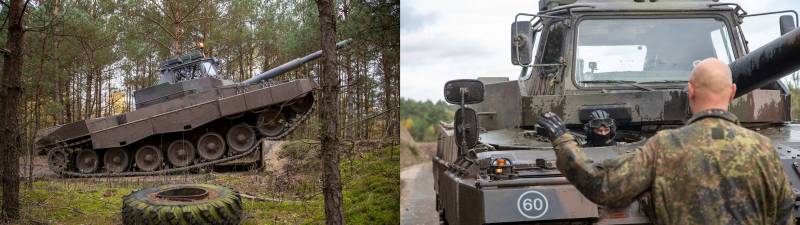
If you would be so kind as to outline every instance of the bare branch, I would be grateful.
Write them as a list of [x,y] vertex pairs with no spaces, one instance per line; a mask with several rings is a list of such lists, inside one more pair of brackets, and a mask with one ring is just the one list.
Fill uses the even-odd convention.
[[171,15],[170,15],[164,7],[154,0],[151,0],[152,4],[156,6],[162,13],[170,19],[170,21],[174,21],[176,19]]
[[141,17],[146,20],[147,20],[156,25],[174,39],[177,39],[177,36],[171,32],[165,27],[160,23],[149,17],[142,15],[136,15]]
[[188,13],[187,13],[178,21],[176,22],[180,23],[182,22],[196,10],[200,5],[203,1],[197,1],[197,4],[196,4],[190,9]]
[[56,18],[54,18],[49,21],[45,21],[45,24],[41,26],[29,27],[25,28],[25,31],[42,32],[46,29],[49,28],[51,28],[57,25],[63,24],[63,21]]
[[10,7],[4,0],[0,0],[0,4],[1,4],[7,8],[11,9],[10,8]]
[[165,44],[156,39],[152,37],[152,35],[145,34],[140,32],[140,34],[156,43],[165,49],[171,51],[171,48]]
[[[30,1],[31,0],[26,0],[26,2],[24,3],[22,11],[23,14],[23,16],[27,8],[28,4]],[[23,18],[20,18],[20,22],[22,19]]]
[[215,19],[224,18],[222,17],[203,17],[199,18],[183,21],[185,23],[189,23],[198,21],[202,20]]
[[10,14],[7,14],[6,18],[3,21],[2,25],[0,25],[0,30],[3,29],[7,29],[6,24],[7,20],[8,22],[8,16],[9,18]]

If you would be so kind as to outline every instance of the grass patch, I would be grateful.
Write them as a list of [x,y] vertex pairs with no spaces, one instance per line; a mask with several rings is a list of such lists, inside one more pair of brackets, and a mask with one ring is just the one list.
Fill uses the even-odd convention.
[[[349,160],[342,160],[340,169],[344,186],[343,195],[343,201],[345,213],[345,219],[348,224],[399,224],[400,181],[399,176],[399,146],[393,146],[376,151],[366,152],[353,157]],[[245,207],[253,217],[243,222],[245,224],[319,224],[324,223],[323,197],[321,193],[306,201],[266,202],[245,201]]]
[[379,153],[373,153],[358,161],[366,165],[349,166],[345,166],[343,173],[355,175],[355,179],[351,179],[346,183],[344,196],[345,208],[348,223],[357,224],[390,224],[399,223],[400,181],[399,146],[392,146]]
[[26,224],[42,223],[47,224],[121,224],[120,210],[123,196],[133,191],[136,187],[112,187],[104,185],[94,185],[90,183],[46,181],[34,182],[33,190],[21,187],[21,223]]
[[[21,218],[17,224],[121,224],[121,213],[122,197],[138,189],[154,185],[158,181],[136,182],[113,179],[98,181],[68,179],[68,180],[35,181],[33,191],[21,185]],[[323,197],[321,193],[319,180],[320,170],[299,169],[297,174],[281,179],[270,173],[239,174],[207,174],[185,178],[178,176],[166,177],[173,180],[165,183],[179,183],[187,178],[191,182],[211,183],[225,186],[248,193],[285,200],[280,202],[262,202],[243,200],[246,217],[242,224],[324,224]],[[399,224],[400,181],[399,176],[399,146],[394,146],[346,155],[342,154],[340,167],[343,186],[343,202],[347,224]],[[318,156],[317,150],[308,146],[296,146],[290,158],[310,160]],[[280,183],[292,183],[285,187]]]

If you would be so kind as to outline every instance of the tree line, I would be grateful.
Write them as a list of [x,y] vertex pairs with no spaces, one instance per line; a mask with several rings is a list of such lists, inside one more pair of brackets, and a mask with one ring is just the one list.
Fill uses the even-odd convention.
[[455,111],[455,107],[441,100],[434,102],[430,100],[419,101],[413,99],[401,98],[401,126],[409,130],[410,134],[415,140],[420,142],[435,141],[437,138],[435,126],[438,126],[440,122],[448,123],[453,121]]
[[[20,145],[0,144],[0,153],[31,153],[37,129],[136,110],[132,92],[156,84],[163,60],[192,51],[200,51],[221,61],[219,74],[225,79],[241,81],[261,72],[320,49],[322,40],[319,5],[326,3],[307,0],[123,0],[110,1],[54,0],[3,0],[0,9],[0,37],[3,54],[0,64],[5,72],[11,54],[19,53],[23,63],[19,67],[19,88],[6,85],[11,77],[2,77],[3,85],[0,98],[9,98],[14,90],[18,90],[19,111],[8,111],[0,127],[20,135],[1,139]],[[354,43],[336,53],[336,70],[331,73],[339,77],[330,86],[339,89],[333,101],[337,104],[336,131],[343,141],[382,139],[396,144],[399,133],[399,33],[400,21],[399,0],[331,0],[336,42],[351,37]],[[322,59],[275,78],[280,80],[313,77],[319,82],[323,72]],[[324,122],[315,116],[294,137],[318,138],[317,126]],[[21,52],[14,51],[14,13],[19,11],[24,37],[19,42],[23,47]],[[6,175],[10,174],[13,166],[3,166],[4,188]],[[11,218],[16,215],[2,214]],[[18,126],[10,123],[17,120]]]

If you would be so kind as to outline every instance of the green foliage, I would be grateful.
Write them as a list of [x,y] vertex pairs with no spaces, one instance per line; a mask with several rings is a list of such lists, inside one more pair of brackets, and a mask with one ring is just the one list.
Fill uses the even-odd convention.
[[436,141],[435,126],[438,126],[439,122],[452,122],[455,110],[445,102],[440,100],[435,103],[429,100],[423,101],[418,101],[411,99],[401,98],[401,106],[400,110],[401,122],[402,125],[411,125],[406,127],[409,131],[416,141]]
[[345,183],[344,200],[344,204],[347,222],[353,224],[393,224],[399,221],[400,184],[399,151],[399,146],[395,146],[386,148],[379,152],[372,152],[364,154],[357,158],[351,163],[342,163],[342,173],[349,175]]
[[800,99],[796,96],[800,96],[800,70],[791,74],[783,79],[784,83],[788,86],[791,96],[793,96],[791,99],[791,118],[794,122],[800,120]]
[[25,208],[21,209],[22,217],[30,223],[61,224],[120,224],[119,214],[123,196],[128,194],[136,188],[132,186],[115,187],[87,185],[91,183],[54,182],[50,181],[39,181],[34,183],[34,190],[21,189],[21,205]]
[[314,171],[321,171],[318,144],[304,141],[303,139],[299,141],[295,141],[287,142],[283,145],[283,149],[278,156],[282,159],[287,159],[289,163],[286,169],[292,172],[306,173]]
[[[121,110],[128,111],[133,109],[133,91],[154,85],[158,79],[160,64],[166,59],[180,53],[198,50],[196,43],[204,43],[203,53],[221,60],[219,71],[222,78],[239,81],[314,51],[320,48],[318,13],[315,2],[302,0],[276,1],[267,0],[205,1],[198,0],[170,1],[127,0],[123,1],[46,1],[29,4],[25,19],[26,26],[30,27],[25,39],[25,63],[23,72],[26,111],[23,123],[30,137],[36,129],[94,117],[107,116]],[[342,66],[349,66],[350,86],[361,89],[349,93],[362,95],[357,100],[371,103],[386,101],[380,99],[387,88],[379,83],[384,72],[380,69],[383,58],[390,58],[390,68],[399,68],[399,5],[399,1],[361,1],[337,1],[337,39],[353,38],[355,43],[341,52]],[[317,71],[312,63],[277,79],[314,76]],[[112,108],[110,93],[116,90],[125,94],[125,109]],[[373,107],[363,107],[362,115],[382,110]],[[38,127],[31,128],[36,117],[42,119]],[[7,30],[0,30],[0,40],[5,40]],[[7,15],[7,10],[0,10],[0,16]],[[6,44],[0,41],[0,48]]]
[[[394,146],[359,154],[358,156],[343,160],[341,164],[341,170],[343,187],[343,206],[345,210],[345,219],[348,224],[397,224],[399,220],[400,183],[399,172],[399,146]],[[245,220],[243,224],[315,224],[324,222],[323,196],[319,195],[306,201],[261,202],[245,201],[245,209],[255,217]]]
[[[113,181],[98,182],[73,180],[69,181],[35,181],[33,192],[25,188],[21,189],[22,223],[69,224],[121,224],[120,213],[122,202],[122,197],[136,190],[153,184],[127,181],[123,182]],[[344,157],[340,164],[343,187],[343,205],[347,224],[397,224],[399,220],[400,186],[399,145],[359,153],[351,157]],[[323,195],[317,194],[307,199],[288,196],[283,201],[261,201],[243,200],[245,213],[251,216],[242,224],[315,224],[324,223]],[[253,183],[252,176],[245,177],[234,174],[213,175],[209,174],[207,182],[225,186],[248,193],[262,191],[268,187],[250,187]],[[291,182],[302,182],[306,187],[299,188],[319,193],[319,186],[312,180],[301,181],[291,180]],[[319,176],[318,171],[305,171],[305,176]]]

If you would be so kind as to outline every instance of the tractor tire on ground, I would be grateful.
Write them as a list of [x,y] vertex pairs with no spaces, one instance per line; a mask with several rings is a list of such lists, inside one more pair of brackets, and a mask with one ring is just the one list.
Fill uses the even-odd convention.
[[153,224],[239,224],[243,213],[241,198],[238,192],[228,188],[207,184],[172,184],[146,188],[132,193],[124,197],[122,212],[124,225]]

